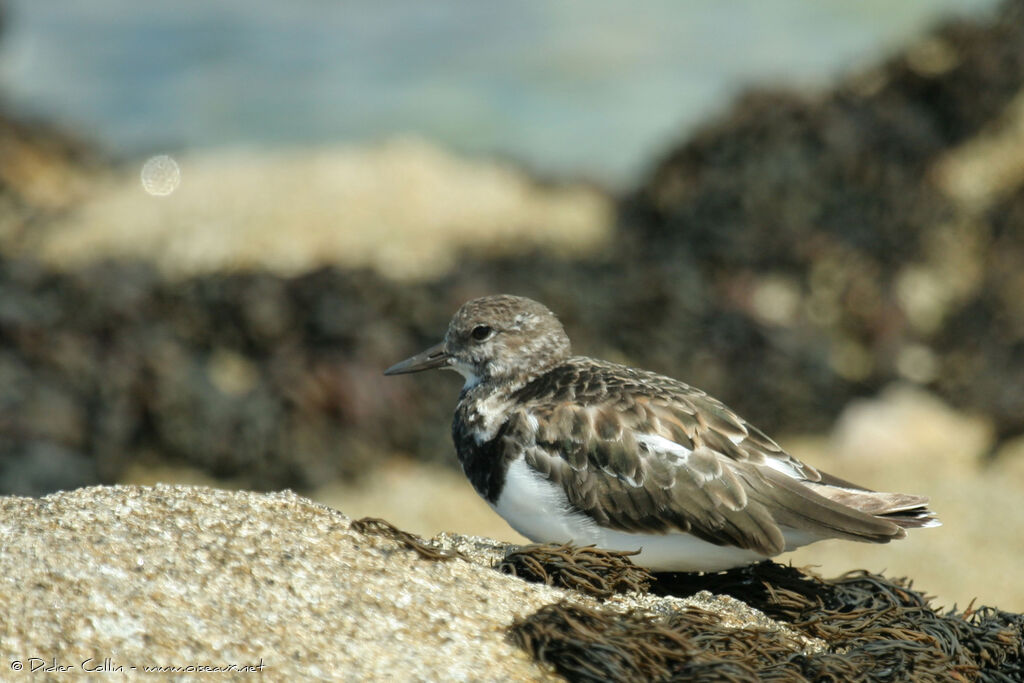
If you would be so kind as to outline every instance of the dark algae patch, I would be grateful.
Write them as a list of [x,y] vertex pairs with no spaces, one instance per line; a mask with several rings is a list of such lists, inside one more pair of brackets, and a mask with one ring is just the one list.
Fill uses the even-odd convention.
[[[959,681],[1009,682],[1024,680],[1024,616],[988,607],[939,611],[908,581],[856,570],[829,581],[792,567],[769,562],[716,574],[657,574],[650,592],[684,598],[702,591],[729,595],[792,627],[795,631],[826,642],[826,650],[812,652],[786,632],[722,627],[718,616],[692,607],[666,617],[592,609],[566,603],[550,605],[513,623],[509,637],[533,657],[572,681],[624,680],[771,681]],[[531,557],[542,567],[530,575],[547,583],[545,576],[571,574],[564,566],[574,555],[562,547],[555,555],[544,549]],[[604,569],[601,563],[589,563],[586,570],[601,573]]]
[[[722,615],[692,606],[661,615],[609,606],[589,607],[563,600],[516,619],[509,627],[509,638],[542,665],[573,681],[683,681],[948,682],[1019,683],[1024,680],[1024,615],[988,607],[940,610],[906,578],[893,579],[861,570],[826,580],[808,571],[768,561],[716,574],[652,573],[631,563],[630,553],[556,544],[510,546],[494,569],[527,581],[558,587],[603,600],[616,594],[643,593],[684,598],[703,592],[733,597],[790,629],[740,628],[723,625]],[[381,519],[365,518],[351,522],[353,530],[394,540],[427,560],[442,561],[464,556],[436,546]]]
[[575,547],[569,544],[538,544],[511,548],[496,568],[500,571],[533,582],[579,591],[597,598],[606,598],[616,593],[637,592],[646,592],[654,577],[644,569],[633,564],[628,558],[632,553],[602,550],[592,547]]
[[365,534],[381,536],[396,541],[406,548],[415,551],[422,559],[443,561],[457,558],[465,559],[459,551],[448,550],[436,547],[417,535],[400,529],[384,519],[365,517],[351,523],[352,530]]
[[551,666],[560,674],[573,681],[705,680],[728,681],[758,681],[758,672],[774,665],[776,659],[791,657],[801,646],[779,632],[722,629],[715,614],[697,609],[691,609],[661,618],[632,613],[621,614],[596,610],[563,602],[546,606],[532,615],[513,623],[509,631],[514,642],[532,654],[538,661]]

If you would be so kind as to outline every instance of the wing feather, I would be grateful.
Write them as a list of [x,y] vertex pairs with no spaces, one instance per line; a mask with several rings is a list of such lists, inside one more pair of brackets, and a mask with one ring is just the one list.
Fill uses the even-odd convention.
[[899,537],[903,532],[898,525],[817,493],[814,485],[822,479],[820,472],[788,455],[775,442],[713,398],[682,383],[661,376],[588,360],[587,367],[567,369],[571,375],[522,395],[514,429],[509,430],[509,447],[522,451],[528,465],[565,489],[570,503],[603,526],[624,531],[662,533],[678,529],[720,545],[728,544],[775,556],[786,548],[783,526],[822,535],[881,541]]

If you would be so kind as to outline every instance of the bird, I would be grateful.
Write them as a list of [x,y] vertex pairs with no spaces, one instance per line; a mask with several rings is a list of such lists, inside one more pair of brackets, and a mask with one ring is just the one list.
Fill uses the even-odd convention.
[[518,532],[535,543],[563,543],[637,553],[631,560],[655,572],[716,572],[754,564],[816,541],[834,539],[881,543],[905,537],[907,529],[941,525],[923,496],[872,491],[817,469],[793,457],[768,436],[708,393],[668,376],[571,353],[570,340],[556,315],[541,303],[525,297],[503,294],[467,300],[455,313],[441,342],[387,369],[386,376],[436,369],[454,370],[465,378],[454,412],[452,436],[461,468],[478,494]]

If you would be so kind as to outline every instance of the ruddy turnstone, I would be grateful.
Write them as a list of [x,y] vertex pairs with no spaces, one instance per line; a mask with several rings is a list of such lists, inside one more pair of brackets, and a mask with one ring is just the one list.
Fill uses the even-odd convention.
[[451,429],[460,464],[475,489],[514,529],[535,542],[567,542],[615,550],[641,550],[635,561],[656,571],[716,571],[753,563],[816,541],[831,538],[882,543],[905,536],[905,529],[939,525],[923,496],[871,491],[815,469],[789,455],[770,438],[705,392],[666,376],[595,359],[570,355],[570,341],[556,316],[542,304],[523,297],[500,295],[470,300],[456,312],[441,343],[384,371],[387,376],[439,368],[458,371],[465,379]]

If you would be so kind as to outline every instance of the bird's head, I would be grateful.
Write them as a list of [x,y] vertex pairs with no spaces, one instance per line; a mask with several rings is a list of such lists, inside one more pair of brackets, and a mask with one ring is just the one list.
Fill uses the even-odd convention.
[[387,369],[385,375],[403,374],[436,368],[445,368],[457,371],[466,378],[466,389],[482,382],[503,383],[530,379],[568,358],[571,350],[569,339],[557,318],[546,306],[527,298],[509,295],[495,295],[467,301],[453,316],[443,341],[427,350]]

